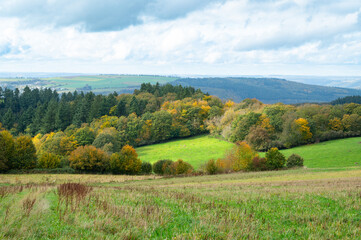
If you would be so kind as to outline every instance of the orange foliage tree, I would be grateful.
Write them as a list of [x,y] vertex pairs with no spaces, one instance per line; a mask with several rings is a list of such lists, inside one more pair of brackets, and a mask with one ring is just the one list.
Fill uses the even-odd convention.
[[107,154],[103,151],[93,146],[80,146],[70,154],[69,158],[70,166],[71,167],[77,170],[80,170],[92,172],[102,172],[108,168],[109,159],[108,158]]
[[125,145],[121,150],[119,153],[113,153],[110,158],[110,168],[113,173],[128,174],[136,174],[140,172],[141,170],[141,165],[142,165],[140,160],[138,157],[138,155],[133,147],[129,145]]

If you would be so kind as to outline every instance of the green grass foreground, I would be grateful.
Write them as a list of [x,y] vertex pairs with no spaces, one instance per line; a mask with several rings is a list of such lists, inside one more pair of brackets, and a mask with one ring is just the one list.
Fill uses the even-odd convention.
[[159,160],[166,159],[175,160],[181,159],[192,164],[193,167],[197,169],[203,164],[204,164],[210,159],[223,158],[226,151],[232,148],[233,144],[229,142],[218,139],[207,135],[193,137],[185,139],[176,140],[164,143],[151,145],[137,148],[136,150],[141,160],[147,162],[153,163]]
[[[0,239],[160,239],[357,239],[361,234],[361,168],[355,168],[344,171],[308,169],[281,171],[178,178],[154,179],[148,176],[139,179],[120,176],[104,175],[85,175],[82,179],[76,175],[29,175],[25,179],[17,175],[0,175]],[[67,199],[59,198],[58,185],[64,182],[81,182],[91,187],[82,197]]]

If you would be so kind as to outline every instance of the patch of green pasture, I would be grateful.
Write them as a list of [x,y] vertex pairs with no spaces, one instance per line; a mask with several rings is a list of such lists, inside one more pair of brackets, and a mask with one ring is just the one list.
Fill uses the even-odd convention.
[[351,138],[335,140],[308,145],[293,148],[280,151],[287,157],[294,153],[299,155],[304,158],[304,165],[309,168],[333,168],[348,167],[361,166],[361,137],[357,137],[355,138]]
[[91,75],[87,76],[62,77],[46,78],[43,79],[52,82],[52,83],[47,86],[54,86],[54,85],[72,90],[83,87],[87,84],[92,87],[93,90],[100,89],[119,88],[123,88],[139,86],[143,83],[147,83],[149,82],[153,84],[157,82],[161,84],[176,80],[178,78],[172,77],[161,76],[133,75]]
[[141,160],[147,162],[153,163],[159,160],[166,159],[175,160],[181,159],[192,164],[193,167],[198,168],[203,164],[204,164],[210,159],[214,159],[223,158],[225,153],[235,145],[231,143],[209,136],[205,135],[203,136],[198,136],[185,139],[176,140],[164,143],[156,144],[137,148],[136,150]]

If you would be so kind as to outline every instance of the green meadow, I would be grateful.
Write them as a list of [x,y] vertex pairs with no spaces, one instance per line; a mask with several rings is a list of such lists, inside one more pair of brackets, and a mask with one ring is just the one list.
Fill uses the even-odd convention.
[[[195,168],[199,168],[203,164],[210,159],[215,159],[224,157],[225,153],[232,148],[233,144],[228,142],[204,135],[190,138],[172,141],[164,143],[151,145],[137,148],[137,151],[141,160],[153,163],[161,159],[166,159],[175,160],[182,159],[192,164]],[[355,137],[357,138],[352,138],[329,141],[284,150],[280,151],[287,157],[294,153],[304,157],[304,165],[308,168],[333,168],[361,166],[361,137]],[[259,154],[264,157],[264,152]]]
[[206,163],[210,159],[223,158],[225,153],[232,148],[233,144],[229,142],[218,139],[207,135],[200,136],[194,137],[157,144],[140,147],[136,149],[139,156],[142,161],[153,163],[159,160],[164,159],[176,160],[181,159],[192,164],[193,167],[197,168]]
[[162,84],[178,79],[174,77],[157,76],[137,75],[90,75],[88,76],[60,77],[48,78],[42,79],[49,82],[48,87],[66,88],[69,91],[73,91],[77,88],[83,88],[86,84],[92,87],[92,92],[111,92],[129,88],[139,87],[143,83],[150,83],[154,84],[158,82]]

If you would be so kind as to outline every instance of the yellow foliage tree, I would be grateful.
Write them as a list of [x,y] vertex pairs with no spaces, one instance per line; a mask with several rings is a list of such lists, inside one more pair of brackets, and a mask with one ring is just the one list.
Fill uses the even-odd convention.
[[335,130],[333,131],[338,131],[343,130],[343,127],[342,122],[340,118],[334,117],[336,118],[334,118],[330,120],[329,121],[329,125],[330,129]]
[[294,120],[295,126],[296,124],[297,129],[300,133],[302,137],[303,140],[307,140],[312,138],[313,135],[312,134],[310,131],[310,128],[308,124],[309,124],[307,120],[303,118],[299,118],[299,119]]
[[257,156],[258,156],[258,153],[253,150],[246,142],[237,142],[236,145],[231,151],[226,158],[230,163],[231,166],[234,171],[247,170],[251,169],[252,159]]

